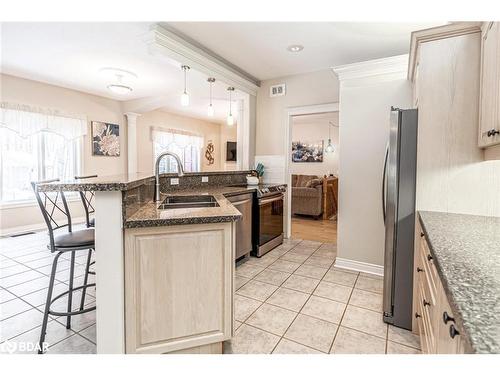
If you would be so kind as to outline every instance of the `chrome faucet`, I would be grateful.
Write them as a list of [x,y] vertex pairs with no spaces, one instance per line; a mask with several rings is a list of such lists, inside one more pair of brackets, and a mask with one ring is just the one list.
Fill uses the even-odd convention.
[[172,152],[166,151],[162,153],[156,158],[155,167],[155,201],[158,202],[161,200],[160,195],[160,191],[159,170],[159,166],[162,159],[166,156],[171,156],[175,159],[177,163],[178,169],[177,173],[178,177],[182,177],[184,175],[184,171],[182,163],[178,155]]

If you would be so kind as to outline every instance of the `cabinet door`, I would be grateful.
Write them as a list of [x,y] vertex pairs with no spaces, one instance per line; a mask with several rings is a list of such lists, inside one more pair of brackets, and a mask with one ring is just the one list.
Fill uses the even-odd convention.
[[480,93],[480,110],[478,142],[480,147],[486,147],[495,144],[500,143],[500,134],[492,135],[488,136],[488,132],[496,130],[500,132],[499,113],[499,102],[500,98],[499,93],[500,86],[499,82],[500,78],[500,60],[499,56],[500,50],[499,46],[500,42],[500,27],[498,22],[487,22],[483,26],[481,41],[482,47]]
[[166,227],[129,229],[125,231],[125,249],[126,349],[127,353],[164,353],[216,343],[229,339],[232,334],[232,295],[234,262],[233,253],[232,223],[188,225]]

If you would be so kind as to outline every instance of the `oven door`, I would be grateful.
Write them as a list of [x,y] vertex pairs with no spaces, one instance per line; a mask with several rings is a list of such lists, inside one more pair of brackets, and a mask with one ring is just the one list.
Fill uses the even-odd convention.
[[262,246],[268,242],[282,235],[283,231],[283,195],[282,193],[268,197],[259,198],[259,219],[260,223],[259,228],[259,246]]

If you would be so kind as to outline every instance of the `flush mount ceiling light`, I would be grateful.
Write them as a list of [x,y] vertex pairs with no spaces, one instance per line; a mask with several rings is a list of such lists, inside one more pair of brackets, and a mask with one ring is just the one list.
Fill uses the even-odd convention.
[[233,126],[234,124],[234,118],[232,114],[232,92],[235,90],[234,87],[228,87],[227,89],[229,92],[229,113],[227,119],[227,125],[229,126]]
[[210,100],[208,108],[208,116],[210,117],[214,117],[214,108],[212,104],[212,86],[215,81],[215,78],[211,78],[211,77],[206,80],[209,82],[210,88]]
[[103,75],[109,80],[112,80],[113,82],[107,85],[107,89],[117,94],[121,95],[125,95],[133,91],[133,90],[129,83],[125,83],[125,81],[128,82],[135,80],[138,76],[134,73],[126,70],[115,68],[108,67],[102,68],[99,72]]
[[124,84],[123,83],[123,76],[120,74],[116,74],[116,83],[111,84],[107,85],[107,88],[111,91],[115,93],[120,95],[124,95],[129,93],[133,91],[131,87]]
[[296,53],[302,51],[304,48],[304,46],[298,44],[294,44],[287,47],[287,50],[290,52]]
[[184,91],[182,95],[181,96],[181,105],[184,106],[188,106],[189,104],[189,96],[187,92],[187,72],[190,68],[190,67],[186,65],[182,65],[181,68],[183,70],[184,74]]
[[111,84],[107,86],[108,89],[113,92],[120,95],[124,95],[129,93],[133,91],[134,90],[130,87],[125,85],[117,84]]

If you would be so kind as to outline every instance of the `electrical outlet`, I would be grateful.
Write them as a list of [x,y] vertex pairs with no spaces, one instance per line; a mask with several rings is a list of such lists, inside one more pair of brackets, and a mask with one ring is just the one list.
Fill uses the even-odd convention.
[[207,176],[202,176],[202,183],[207,183],[209,181],[209,177]]
[[179,178],[171,178],[170,181],[170,185],[179,185]]

